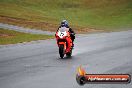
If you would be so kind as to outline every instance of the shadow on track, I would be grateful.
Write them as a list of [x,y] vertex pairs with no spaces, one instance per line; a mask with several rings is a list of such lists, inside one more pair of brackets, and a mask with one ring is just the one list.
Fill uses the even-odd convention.
[[69,59],[73,59],[73,56],[69,57],[67,57],[61,58],[59,56],[59,59],[65,60]]

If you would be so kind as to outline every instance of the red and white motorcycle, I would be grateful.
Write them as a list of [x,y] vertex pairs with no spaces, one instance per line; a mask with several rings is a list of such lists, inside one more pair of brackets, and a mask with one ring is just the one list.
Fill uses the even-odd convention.
[[59,49],[59,53],[61,58],[63,58],[66,53],[66,56],[70,57],[72,54],[72,44],[73,44],[70,36],[69,29],[70,28],[63,27],[59,28],[59,29],[56,33],[55,35]]

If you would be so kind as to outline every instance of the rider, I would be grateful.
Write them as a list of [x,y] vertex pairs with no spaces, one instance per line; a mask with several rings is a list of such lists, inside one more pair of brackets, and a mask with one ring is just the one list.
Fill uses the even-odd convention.
[[66,20],[62,20],[61,24],[58,29],[62,27],[70,28],[69,29],[69,31],[73,45],[72,47],[74,47],[74,42],[73,44],[75,37],[75,33],[69,26],[67,21]]

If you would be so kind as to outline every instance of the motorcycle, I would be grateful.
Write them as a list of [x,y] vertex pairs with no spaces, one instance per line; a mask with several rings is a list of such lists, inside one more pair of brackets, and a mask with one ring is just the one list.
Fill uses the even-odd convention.
[[70,35],[69,31],[68,33],[69,28],[63,27],[59,28],[59,29],[56,33],[55,35],[58,47],[59,47],[59,53],[61,58],[64,58],[65,53],[67,57],[71,57],[72,53],[72,48],[73,50],[72,45],[73,47],[72,43],[73,45]]

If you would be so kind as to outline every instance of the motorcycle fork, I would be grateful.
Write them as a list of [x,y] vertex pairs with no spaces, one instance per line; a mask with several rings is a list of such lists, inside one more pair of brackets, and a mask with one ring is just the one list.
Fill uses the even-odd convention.
[[64,45],[64,50],[66,50],[66,43],[64,42],[59,42],[59,45]]

